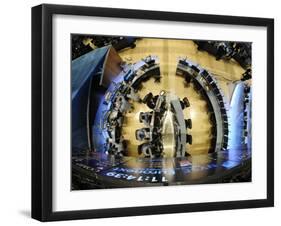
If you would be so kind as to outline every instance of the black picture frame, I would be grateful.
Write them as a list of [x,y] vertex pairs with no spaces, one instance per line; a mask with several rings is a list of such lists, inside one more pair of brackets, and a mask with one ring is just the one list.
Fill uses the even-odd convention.
[[[42,221],[71,220],[76,219],[116,217],[142,215],[176,213],[185,212],[237,209],[247,208],[268,207],[274,206],[274,19],[230,16],[194,14],[171,12],[149,11],[127,9],[72,6],[43,4],[32,8],[32,218]],[[218,24],[255,26],[267,28],[267,173],[267,198],[254,200],[217,202],[186,204],[178,204],[123,208],[100,209],[88,210],[79,210],[56,212],[52,211],[52,119],[52,100],[53,96],[52,91],[52,18],[54,14],[91,16],[117,18],[144,19],[151,20],[174,21]]]

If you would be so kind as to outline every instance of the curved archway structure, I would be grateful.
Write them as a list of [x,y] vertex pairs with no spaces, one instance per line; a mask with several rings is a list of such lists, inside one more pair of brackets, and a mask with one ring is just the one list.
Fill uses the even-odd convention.
[[204,97],[208,104],[208,108],[210,116],[210,119],[213,125],[212,132],[212,137],[211,147],[209,152],[216,152],[222,150],[226,150],[228,145],[228,137],[229,129],[227,112],[224,99],[222,92],[219,88],[217,83],[213,76],[204,69],[198,65],[186,59],[180,59],[178,63],[177,68],[176,74],[185,78],[186,82],[192,82],[196,88],[197,92],[201,94]]

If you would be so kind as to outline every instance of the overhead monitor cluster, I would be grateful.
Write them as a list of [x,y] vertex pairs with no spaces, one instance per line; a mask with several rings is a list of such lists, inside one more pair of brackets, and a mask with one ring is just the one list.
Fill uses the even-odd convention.
[[166,153],[162,151],[166,145],[175,147],[175,152],[174,157],[183,157],[188,155],[186,147],[186,143],[192,144],[192,136],[187,133],[187,129],[192,129],[192,123],[191,119],[184,119],[183,109],[190,107],[189,101],[186,96],[182,101],[175,94],[162,90],[159,94],[154,96],[151,92],[144,97],[143,102],[152,110],[148,112],[140,112],[139,119],[146,127],[136,130],[136,139],[140,141],[146,141],[138,147],[139,154],[142,154],[146,157],[164,157]]

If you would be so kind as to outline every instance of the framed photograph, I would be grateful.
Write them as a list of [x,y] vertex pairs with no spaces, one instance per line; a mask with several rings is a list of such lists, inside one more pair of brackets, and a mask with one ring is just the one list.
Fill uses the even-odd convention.
[[194,14],[183,13],[43,4],[32,8],[32,217],[41,221],[47,221],[157,214],[264,207],[274,206],[274,19]]

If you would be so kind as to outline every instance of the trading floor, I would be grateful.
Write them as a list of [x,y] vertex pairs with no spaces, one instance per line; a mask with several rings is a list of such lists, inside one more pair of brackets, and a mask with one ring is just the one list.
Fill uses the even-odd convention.
[[[187,95],[190,101],[192,108],[188,111],[184,111],[185,114],[190,116],[193,122],[193,127],[190,134],[193,135],[193,141],[192,145],[187,144],[190,155],[197,154],[204,154],[208,153],[210,142],[210,124],[208,118],[208,112],[206,107],[206,103],[194,89],[192,85],[188,86],[185,85],[182,77],[176,76],[176,67],[179,56],[188,58],[190,60],[199,64],[213,74],[216,78],[228,101],[230,100],[235,85],[235,81],[240,80],[243,69],[236,61],[217,61],[214,56],[212,56],[206,52],[198,51],[196,45],[193,41],[187,40],[152,39],[150,38],[137,40],[135,48],[122,50],[119,54],[125,61],[132,62],[136,62],[140,60],[145,56],[152,55],[157,55],[160,60],[162,78],[160,83],[155,83],[152,79],[146,82],[142,90],[139,92],[142,97],[150,91],[155,94],[160,92],[163,88],[172,90],[181,98]],[[134,104],[134,111],[127,115],[126,123],[123,128],[124,130],[124,136],[130,141],[128,145],[130,146],[129,150],[136,150],[136,147],[139,143],[131,131],[141,127],[141,125],[138,120],[138,113],[142,111],[147,111],[147,107],[142,104]],[[132,151],[129,155],[137,156],[137,152]]]
[[76,35],[72,39],[72,190],[86,189],[192,184],[212,183],[251,182],[251,44],[245,43],[147,38]]

